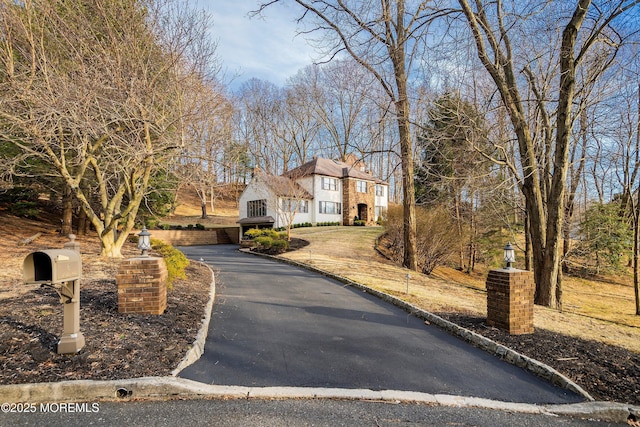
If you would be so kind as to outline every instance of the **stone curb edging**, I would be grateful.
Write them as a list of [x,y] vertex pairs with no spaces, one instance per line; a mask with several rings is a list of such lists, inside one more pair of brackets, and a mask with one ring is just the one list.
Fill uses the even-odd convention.
[[498,401],[482,398],[391,390],[349,389],[293,387],[255,387],[210,385],[187,379],[172,377],[145,377],[130,379],[105,381],[83,380],[52,383],[22,384],[0,386],[0,393],[6,402],[27,402],[32,403],[61,402],[122,401],[218,398],[231,399],[326,399],[371,401],[391,403],[412,403],[453,407],[468,407],[524,413],[581,418],[595,418],[603,421],[616,422],[625,422],[630,409],[640,412],[640,408],[631,408],[627,405],[609,402],[591,402],[562,405],[541,405]]
[[511,364],[526,370],[550,382],[555,385],[571,391],[583,397],[589,401],[596,401],[590,394],[577,384],[553,368],[541,362],[519,353],[488,338],[460,326],[441,317],[413,305],[396,297],[351,280],[345,277],[333,274],[315,267],[289,259],[255,252],[244,249],[240,251],[260,256],[267,257],[277,261],[285,263],[316,272],[345,284],[366,292],[398,307],[409,313],[429,322],[485,351],[490,353]]
[[210,286],[210,294],[209,299],[205,307],[204,315],[202,319],[200,328],[194,341],[191,348],[187,352],[185,356],[175,369],[171,372],[171,376],[175,377],[184,369],[197,361],[202,355],[205,349],[205,344],[207,336],[216,293],[215,274],[212,268],[204,262],[196,261],[208,268],[211,273],[212,279]]

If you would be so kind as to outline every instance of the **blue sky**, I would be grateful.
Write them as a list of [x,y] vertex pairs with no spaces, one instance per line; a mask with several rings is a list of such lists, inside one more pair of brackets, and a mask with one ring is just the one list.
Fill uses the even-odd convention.
[[248,13],[258,8],[258,0],[200,0],[199,4],[211,13],[214,23],[211,33],[213,38],[219,42],[217,52],[223,63],[228,80],[237,75],[230,84],[234,87],[253,77],[270,81],[278,85],[284,85],[286,79],[305,66],[311,64],[316,56],[312,47],[308,45],[303,36],[296,36],[295,9],[278,4],[269,7],[262,17],[249,18]]

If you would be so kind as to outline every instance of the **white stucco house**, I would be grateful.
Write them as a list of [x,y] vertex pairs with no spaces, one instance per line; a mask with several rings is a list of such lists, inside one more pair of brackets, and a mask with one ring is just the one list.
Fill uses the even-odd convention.
[[388,207],[389,185],[367,172],[361,162],[343,162],[321,158],[314,159],[280,176],[275,176],[256,171],[239,199],[239,208],[241,235],[248,229],[270,227],[279,228],[292,224],[310,223],[314,225],[321,223],[338,223],[344,225],[353,225],[356,218],[363,221],[368,225],[374,225],[380,216],[384,215]]

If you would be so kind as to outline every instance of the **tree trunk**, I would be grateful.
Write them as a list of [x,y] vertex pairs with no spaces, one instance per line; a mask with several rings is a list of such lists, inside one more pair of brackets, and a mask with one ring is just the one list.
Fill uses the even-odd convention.
[[[636,315],[640,315],[640,268],[638,259],[640,250],[640,232],[639,228],[640,224],[640,186],[638,186],[638,190],[636,192],[636,197],[635,201],[636,205],[634,208],[634,242],[633,259],[634,281],[634,289],[635,297]],[[638,85],[638,105],[636,131],[636,153],[638,153],[640,146],[640,82]]]
[[639,263],[640,241],[640,232],[639,228],[640,224],[640,203],[636,200],[636,206],[634,206],[633,221],[634,230],[633,253],[633,277],[635,300],[635,307],[636,315],[640,315],[640,268]]
[[102,234],[101,240],[101,251],[100,255],[104,257],[115,258],[121,258],[121,246],[118,246],[116,236],[116,231],[112,229]]
[[455,213],[458,237],[459,246],[458,251],[460,272],[465,270],[465,262],[464,264],[465,252],[464,243],[462,233],[462,221],[460,215],[460,195],[457,193],[454,198]]
[[530,234],[530,229],[528,216],[525,212],[524,217],[524,224],[525,246],[524,256],[525,260],[525,270],[532,271],[532,258],[533,260],[532,253],[532,248]]
[[62,202],[63,207],[62,220],[61,232],[59,233],[63,236],[67,236],[73,233],[73,194],[71,189],[65,184],[63,197]]
[[86,213],[85,213],[84,209],[80,208],[79,214],[78,217],[78,225],[77,234],[79,235],[83,235],[87,234],[87,225],[88,225]]
[[405,62],[406,58],[404,46],[405,31],[404,16],[404,0],[397,2],[396,30],[398,39],[403,41],[393,45],[388,45],[389,54],[393,64],[397,93],[397,98],[395,102],[401,152],[404,223],[403,231],[404,241],[404,256],[403,265],[410,270],[418,271],[417,256],[417,242],[415,208],[414,163],[410,120],[409,115],[410,109],[407,86],[407,78]]
[[546,238],[542,268],[543,272],[540,293],[536,297],[538,304],[550,307],[556,307],[558,303],[556,292],[558,278],[561,274],[560,268],[560,245],[562,234],[564,209],[572,119],[572,104],[574,100],[576,64],[574,57],[575,44],[579,30],[590,6],[591,0],[580,0],[575,10],[571,20],[564,29],[562,35],[562,43],[560,51],[560,83],[558,101],[556,140],[554,158],[554,169],[547,204]]
[[201,200],[201,219],[207,219],[207,206],[206,202]]

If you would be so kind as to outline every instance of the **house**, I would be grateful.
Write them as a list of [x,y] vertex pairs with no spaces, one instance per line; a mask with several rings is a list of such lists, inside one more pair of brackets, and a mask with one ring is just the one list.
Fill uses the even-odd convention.
[[239,204],[240,223],[243,235],[247,229],[271,227],[278,228],[301,223],[339,223],[343,225],[353,225],[356,219],[364,221],[366,225],[374,225],[380,216],[384,215],[388,206],[388,183],[376,178],[366,171],[362,162],[351,160],[345,162],[315,157],[312,160],[278,177],[257,171],[240,197]]

